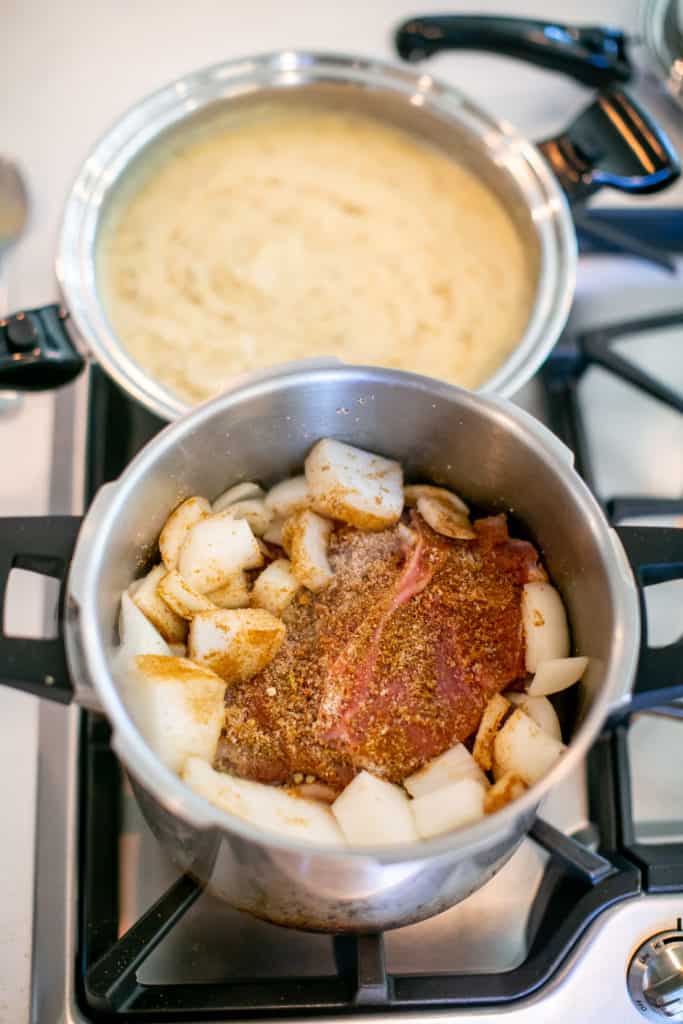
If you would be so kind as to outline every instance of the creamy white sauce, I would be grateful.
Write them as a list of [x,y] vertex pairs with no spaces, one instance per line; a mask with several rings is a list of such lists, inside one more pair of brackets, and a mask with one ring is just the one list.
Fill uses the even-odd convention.
[[442,153],[377,120],[358,115],[299,108],[287,110],[284,104],[187,142],[150,167],[112,210],[99,243],[99,282],[108,317],[118,338],[142,367],[182,398],[194,404],[223,390],[237,374],[298,358],[334,355],[346,361],[412,370],[474,388],[488,378],[518,343],[527,324],[536,282],[519,233],[501,201],[471,173]]

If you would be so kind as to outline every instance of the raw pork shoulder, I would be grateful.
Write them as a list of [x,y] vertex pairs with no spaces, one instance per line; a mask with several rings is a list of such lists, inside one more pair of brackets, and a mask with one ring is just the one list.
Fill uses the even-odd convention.
[[286,612],[287,637],[274,661],[255,678],[231,692],[226,710],[226,728],[217,753],[217,767],[263,781],[291,781],[295,773],[307,774],[340,789],[361,767],[398,782],[431,758],[473,734],[488,698],[525,674],[520,604],[522,584],[546,577],[531,543],[509,538],[504,515],[475,521],[476,541],[452,541],[437,534],[414,512],[410,523],[374,534],[344,527],[334,534],[329,554],[335,578],[325,590],[313,596],[305,592]]

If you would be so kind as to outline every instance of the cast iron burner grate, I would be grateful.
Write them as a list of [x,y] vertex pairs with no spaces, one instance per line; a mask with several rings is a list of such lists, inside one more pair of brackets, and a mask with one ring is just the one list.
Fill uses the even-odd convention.
[[[552,975],[593,920],[609,906],[643,892],[683,891],[683,843],[644,844],[637,841],[632,813],[627,719],[607,728],[589,753],[587,768],[590,846],[562,833],[539,818],[530,837],[550,854],[527,924],[528,955],[520,966],[498,973],[391,974],[387,972],[382,935],[334,936],[335,973],[317,977],[280,977],[254,977],[215,983],[145,984],[138,979],[139,970],[156,947],[203,892],[201,886],[188,875],[181,876],[119,939],[119,845],[121,770],[109,744],[109,727],[102,718],[83,712],[80,757],[79,935],[76,988],[81,1008],[101,1020],[212,1020],[236,1017],[383,1010],[409,1010],[507,1003],[539,989]],[[612,343],[625,335],[683,323],[683,311],[564,339],[546,365],[542,375],[551,426],[576,453],[578,469],[591,485],[593,477],[578,401],[578,382],[591,363],[600,365],[683,413],[683,399],[613,352]],[[103,482],[116,477],[141,446],[162,427],[162,423],[128,399],[100,372],[94,369],[91,386],[87,482],[90,497]],[[683,253],[683,210],[679,211],[603,211],[596,215],[606,223],[636,233],[645,242]],[[643,516],[683,514],[683,500],[617,496],[605,505],[614,522]],[[586,241],[585,251],[597,251],[594,240]]]

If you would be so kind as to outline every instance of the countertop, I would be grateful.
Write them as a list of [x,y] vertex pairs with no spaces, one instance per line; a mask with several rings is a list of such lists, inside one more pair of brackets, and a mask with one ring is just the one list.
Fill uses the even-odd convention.
[[[349,0],[342,5],[326,0],[300,0],[284,5],[264,0],[238,3],[227,0],[194,0],[192,4],[154,0],[145,3],[67,0],[49,5],[42,0],[5,0],[2,9],[4,51],[0,69],[2,151],[19,159],[31,192],[31,217],[27,233],[11,255],[6,271],[9,310],[41,305],[57,298],[53,261],[62,205],[71,182],[89,149],[114,118],[143,95],[182,73],[206,64],[248,54],[286,48],[322,49],[392,58],[390,28],[411,14],[442,9],[470,11],[474,5],[456,0],[446,3]],[[0,905],[3,909],[0,937],[0,1024],[22,1024],[29,1019],[35,785],[37,757],[37,702],[15,691],[0,692],[0,799],[4,822],[0,852]],[[588,100],[588,91],[562,77],[489,55],[445,55],[429,62],[429,72],[457,84],[490,111],[538,139],[558,129]],[[0,487],[2,515],[39,514],[48,511],[55,399],[45,394],[27,396],[18,410],[0,415],[0,435],[4,456]],[[502,0],[494,5],[480,4],[482,11],[571,19],[578,23],[613,23],[631,30],[638,24],[637,0],[513,3]],[[10,596],[12,624],[23,631],[40,632],[43,613],[28,591],[16,589]],[[652,81],[642,77],[633,89],[666,126],[681,116]],[[648,202],[683,205],[683,184]],[[603,205],[629,202],[616,194],[599,196]]]

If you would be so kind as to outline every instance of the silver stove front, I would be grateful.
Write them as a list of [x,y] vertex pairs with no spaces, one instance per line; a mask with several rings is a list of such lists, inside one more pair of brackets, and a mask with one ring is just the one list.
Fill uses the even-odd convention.
[[[33,964],[32,1021],[85,1021],[75,1001],[78,711],[44,706],[40,713],[40,754],[37,809],[37,849]],[[452,1024],[483,1018],[530,1024],[553,1019],[571,1024],[628,1024],[642,1019],[627,995],[626,970],[633,951],[650,935],[673,927],[683,913],[683,894],[638,897],[615,906],[597,919],[550,982],[530,998],[494,1008],[419,1012],[420,1021],[448,1020]],[[547,855],[527,839],[504,869],[478,893],[437,918],[386,935],[387,970],[393,973],[506,971],[524,961],[527,951],[526,925]],[[143,967],[140,980],[152,983],[217,980],[248,974],[256,958],[265,977],[295,970],[300,977],[334,971],[329,938],[281,931],[202,897],[161,943]],[[683,418],[596,369],[587,373],[580,390],[599,491],[606,498],[618,493],[670,497],[683,495]],[[630,735],[634,812],[638,840],[651,843],[683,837],[683,750],[681,722],[645,714],[634,723]],[[683,279],[683,263],[675,280],[637,262],[616,258],[591,257],[581,260],[578,296],[571,326],[594,325],[675,308]],[[129,792],[125,793],[120,855],[121,926],[124,931],[177,877],[144,823]],[[78,509],[84,458],[83,388],[74,396],[61,399],[58,418],[61,457],[55,460],[55,502],[62,512],[67,498]],[[629,344],[629,354],[683,392],[683,331],[670,331],[656,342],[643,336]],[[588,832],[585,778],[583,768],[549,796],[542,816],[565,832]],[[681,582],[652,588],[647,601],[652,623],[650,643],[665,644],[683,632]],[[539,385],[533,381],[517,399],[537,415],[542,413]],[[71,432],[70,465],[64,464],[64,436]],[[392,1018],[416,1018],[418,1014],[391,1014]]]

